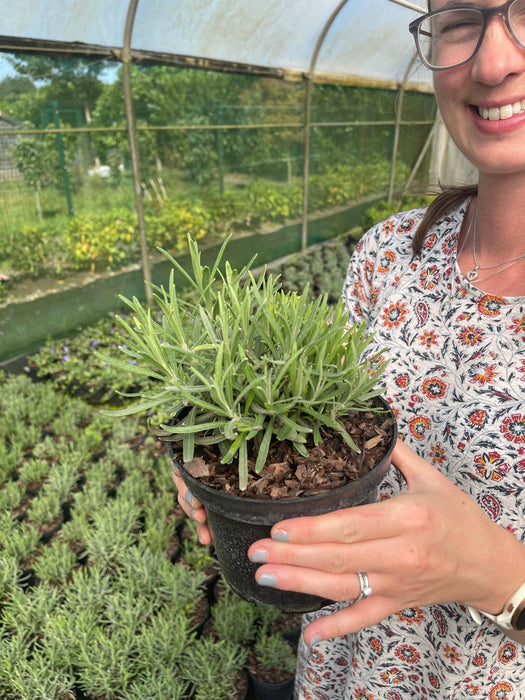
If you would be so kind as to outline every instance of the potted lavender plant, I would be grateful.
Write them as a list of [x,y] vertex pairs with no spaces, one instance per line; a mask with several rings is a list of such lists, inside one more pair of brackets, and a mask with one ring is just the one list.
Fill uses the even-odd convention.
[[379,353],[371,351],[371,337],[364,325],[347,328],[347,316],[342,304],[330,305],[324,295],[312,301],[307,293],[282,292],[277,279],[263,271],[257,276],[251,272],[252,261],[238,272],[226,261],[223,272],[220,267],[227,241],[223,245],[211,269],[203,265],[197,244],[189,240],[192,274],[163,250],[177,272],[185,277],[194,294],[179,294],[172,272],[167,288],[154,286],[155,300],[162,317],[156,318],[136,299],[122,299],[134,311],[133,320],[118,318],[125,331],[121,358],[102,356],[115,368],[155,380],[146,389],[132,395],[136,402],[110,414],[121,415],[150,411],[153,431],[169,443],[172,454],[190,490],[207,508],[217,556],[225,577],[234,590],[250,601],[275,604],[292,612],[317,608],[326,601],[313,596],[259,588],[254,580],[256,566],[247,560],[246,551],[252,542],[268,535],[272,524],[283,518],[317,514],[376,499],[378,485],[388,468],[397,433],[393,413],[381,396],[378,383],[383,367]]

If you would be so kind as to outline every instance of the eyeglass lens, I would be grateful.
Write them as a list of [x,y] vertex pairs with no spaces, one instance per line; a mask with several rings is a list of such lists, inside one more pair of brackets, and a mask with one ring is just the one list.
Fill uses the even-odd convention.
[[[469,60],[476,51],[483,28],[483,13],[474,7],[448,9],[426,18],[419,26],[418,37],[420,51],[431,67],[438,68],[454,67]],[[518,42],[525,48],[525,0],[514,0],[509,9],[509,23]]]

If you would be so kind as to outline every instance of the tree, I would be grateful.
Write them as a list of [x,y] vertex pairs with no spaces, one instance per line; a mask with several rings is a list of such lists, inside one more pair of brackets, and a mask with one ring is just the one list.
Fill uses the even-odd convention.
[[16,100],[19,96],[34,93],[37,88],[29,77],[23,76],[6,76],[0,83],[0,103],[10,103]]
[[[247,76],[225,74],[164,66],[131,66],[135,113],[139,123],[154,126],[178,125],[207,126],[217,122],[217,106],[227,104],[237,105],[242,91],[248,91],[255,80]],[[209,178],[217,164],[216,134],[212,131],[204,130],[140,132],[141,166],[146,177],[155,167],[156,155],[164,163],[185,171],[197,182],[202,182]],[[125,120],[121,81],[119,77],[118,82],[104,86],[101,96],[93,113],[93,124],[99,126],[123,126]],[[96,134],[97,148],[101,154],[112,147],[127,152],[127,147],[124,143],[125,132],[121,134]],[[226,159],[232,139],[225,136],[223,140]],[[154,135],[153,139],[148,140],[148,135]]]
[[53,122],[49,115],[49,108],[52,101],[59,105],[61,124],[77,127],[85,124],[85,113],[92,111],[104,86],[101,77],[110,63],[101,61],[93,62],[86,59],[62,58],[43,56],[6,55],[6,59],[18,75],[0,82],[0,107],[5,111],[19,120],[38,128],[46,127]]
[[55,99],[61,104],[70,104],[73,98],[75,105],[84,109],[92,110],[102,90],[103,84],[100,77],[107,66],[102,62],[79,58],[57,58],[45,56],[37,56],[17,55],[6,58],[20,76],[26,76],[39,86],[39,92],[44,93],[47,99]]
[[46,137],[42,138],[20,138],[11,150],[11,154],[15,161],[18,169],[22,174],[26,183],[34,189],[37,214],[41,224],[43,219],[40,197],[40,190],[42,186],[56,184],[57,176],[56,146],[53,138]]

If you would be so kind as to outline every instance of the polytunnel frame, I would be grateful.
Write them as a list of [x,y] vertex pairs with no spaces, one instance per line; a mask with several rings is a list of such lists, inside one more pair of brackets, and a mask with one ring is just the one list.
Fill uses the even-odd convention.
[[[304,122],[303,193],[301,249],[303,252],[307,248],[308,234],[309,175],[310,169],[311,131],[311,118],[312,96],[316,66],[319,55],[325,39],[335,20],[349,0],[341,0],[335,8],[326,22],[319,36],[313,51],[308,73],[305,77],[307,82],[306,89]],[[396,162],[399,143],[399,135],[405,87],[417,57],[417,53],[415,51],[399,87],[399,97],[396,107],[396,116],[393,148],[392,153],[388,195],[388,202],[392,202],[394,187]],[[406,0],[389,0],[392,2],[419,12],[425,12],[422,8]]]
[[[98,54],[121,62],[126,124],[127,126],[135,204],[138,222],[142,272],[144,278],[146,303],[152,305],[152,279],[146,233],[136,123],[131,75],[131,62],[151,62],[190,68],[197,68],[220,72],[237,72],[276,78],[298,77],[306,81],[303,127],[303,198],[301,232],[301,250],[306,250],[308,239],[308,212],[311,136],[312,122],[311,117],[313,88],[315,81],[317,61],[327,35],[335,20],[349,0],[340,0],[324,24],[313,50],[308,72],[271,68],[246,64],[230,64],[224,61],[209,59],[200,61],[175,54],[164,55],[161,61],[156,53],[153,59],[151,52],[131,49],[131,41],[139,0],[129,0],[126,17],[122,47],[105,48],[102,52],[99,47],[39,40],[35,41],[21,39],[16,46],[0,42],[0,52],[17,51],[33,52],[38,45],[40,50],[50,55],[64,53],[75,55]],[[415,52],[402,80],[397,83],[398,94],[388,196],[388,202],[393,199],[395,172],[404,95],[409,76],[417,57]],[[423,14],[425,9],[407,0],[388,0],[394,3]],[[428,140],[422,151],[427,150]]]

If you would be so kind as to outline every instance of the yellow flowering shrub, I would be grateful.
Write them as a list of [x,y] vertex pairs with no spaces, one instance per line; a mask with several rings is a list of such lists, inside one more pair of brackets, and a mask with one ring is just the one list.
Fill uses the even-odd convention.
[[98,269],[115,269],[130,260],[137,249],[138,240],[137,231],[137,218],[135,214],[126,210],[122,210],[96,215],[80,215],[71,220],[67,228],[65,236],[69,255],[70,264],[73,269],[90,269],[94,271]]

